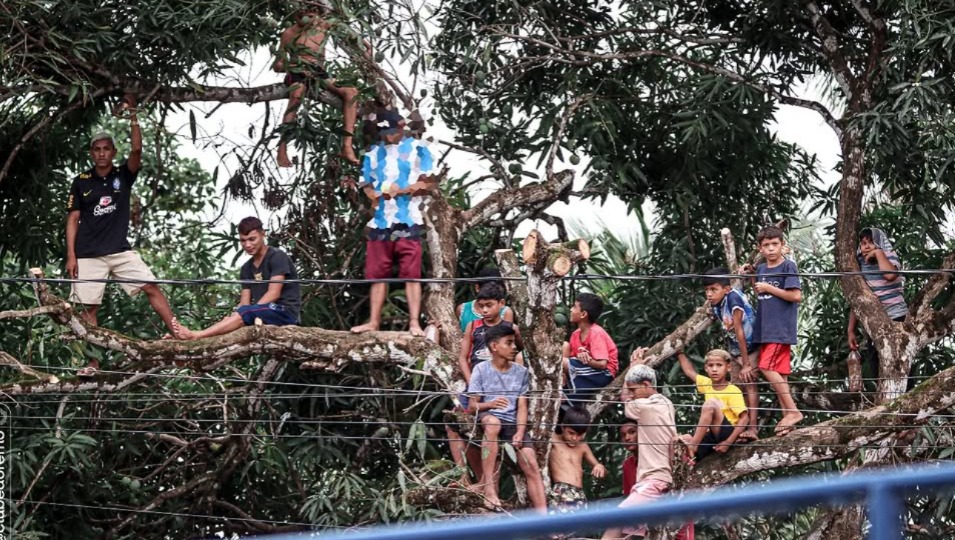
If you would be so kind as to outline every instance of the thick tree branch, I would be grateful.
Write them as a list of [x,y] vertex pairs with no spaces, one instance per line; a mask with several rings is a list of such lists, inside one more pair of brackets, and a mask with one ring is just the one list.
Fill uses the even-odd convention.
[[543,202],[555,202],[565,190],[569,190],[573,183],[574,173],[571,169],[554,173],[553,177],[542,183],[535,183],[519,188],[508,190],[501,190],[496,192],[468,210],[462,213],[462,228],[469,229],[485,224],[495,216],[514,208],[520,208],[539,204]]
[[[646,351],[643,357],[648,359],[645,363],[652,367],[659,365],[666,359],[674,355],[713,323],[709,303],[704,303],[681,325],[659,342],[655,344]],[[595,401],[588,406],[588,410],[594,418],[610,404],[619,402],[619,393],[627,373],[621,372],[614,381],[595,396]]]
[[[910,305],[910,314],[916,320],[925,320],[931,316],[932,309],[931,308],[932,303],[950,282],[951,276],[951,272],[941,272],[931,276],[920,289]],[[946,270],[950,270],[955,269],[955,252],[945,257],[940,268]]]
[[804,0],[803,2],[809,14],[815,31],[821,41],[823,55],[829,63],[836,82],[845,93],[847,101],[852,102],[856,99],[854,84],[855,78],[841,49],[838,35],[824,15],[816,2],[812,0]]
[[[165,103],[178,103],[211,101],[223,103],[254,103],[286,99],[288,94],[288,88],[283,82],[269,85],[256,87],[225,87],[192,85],[188,87],[162,87],[153,96],[153,100]],[[316,94],[319,101],[337,108],[341,108],[342,100],[327,90],[322,90]],[[138,92],[148,87],[131,86],[125,89]]]

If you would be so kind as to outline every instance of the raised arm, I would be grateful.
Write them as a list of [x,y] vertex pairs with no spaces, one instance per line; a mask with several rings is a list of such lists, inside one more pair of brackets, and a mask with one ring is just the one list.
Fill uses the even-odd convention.
[[125,94],[124,99],[130,112],[131,128],[131,149],[127,161],[127,168],[133,173],[138,172],[141,167],[143,143],[141,130],[137,115],[137,100],[135,94]]
[[682,351],[678,351],[677,356],[682,370],[686,377],[695,383],[698,374],[689,358]]
[[898,277],[899,274],[893,272],[899,269],[891,262],[882,249],[875,249],[873,253],[878,263],[878,268],[884,272],[882,275],[886,281],[895,281]]

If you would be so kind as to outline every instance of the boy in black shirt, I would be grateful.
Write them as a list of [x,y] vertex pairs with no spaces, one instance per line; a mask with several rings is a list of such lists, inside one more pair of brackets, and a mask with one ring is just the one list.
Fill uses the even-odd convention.
[[[120,286],[131,296],[143,291],[153,308],[173,334],[179,336],[179,327],[166,298],[160,288],[154,283],[155,277],[137,253],[133,251],[127,239],[130,216],[130,200],[132,188],[141,165],[142,149],[142,135],[135,112],[136,100],[134,95],[126,94],[123,105],[129,111],[131,120],[131,150],[126,162],[117,167],[113,163],[117,151],[112,137],[105,133],[95,134],[91,142],[90,153],[94,167],[73,179],[67,206],[66,241],[67,252],[66,263],[66,276],[72,279],[95,280],[110,278],[125,280],[141,280],[144,282],[124,281]],[[105,291],[106,283],[85,281],[73,284],[70,300],[86,305],[82,315],[90,325],[97,326],[97,313]],[[100,367],[98,361],[94,359],[76,374],[81,377],[93,377]]]
[[258,318],[265,324],[279,326],[298,324],[301,305],[300,285],[296,283],[282,283],[286,280],[297,280],[298,276],[291,260],[283,251],[267,246],[265,242],[265,232],[261,221],[254,217],[246,217],[239,223],[238,228],[240,243],[244,251],[253,257],[242,266],[240,273],[240,280],[261,281],[261,284],[243,284],[239,304],[231,314],[209,328],[194,332],[182,326],[181,333],[183,339],[198,339],[226,334],[248,325],[253,325]]

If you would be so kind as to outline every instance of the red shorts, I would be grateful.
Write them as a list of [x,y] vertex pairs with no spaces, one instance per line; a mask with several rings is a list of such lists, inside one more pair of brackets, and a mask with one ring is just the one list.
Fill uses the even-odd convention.
[[422,248],[420,239],[413,239],[401,238],[397,240],[366,240],[365,279],[386,279],[392,277],[393,264],[397,259],[398,267],[398,277],[408,279],[419,279],[421,275]]
[[758,366],[760,370],[772,371],[784,375],[789,375],[791,372],[791,344],[765,343],[760,345]]

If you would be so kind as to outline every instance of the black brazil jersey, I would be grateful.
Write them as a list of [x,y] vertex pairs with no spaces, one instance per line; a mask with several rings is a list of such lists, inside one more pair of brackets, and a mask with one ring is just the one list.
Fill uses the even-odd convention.
[[130,217],[130,201],[132,188],[137,175],[130,171],[125,161],[122,165],[113,167],[105,177],[98,176],[94,168],[75,177],[70,191],[67,207],[67,212],[80,211],[79,227],[75,245],[76,258],[92,258],[129,251],[131,247],[127,239]]

